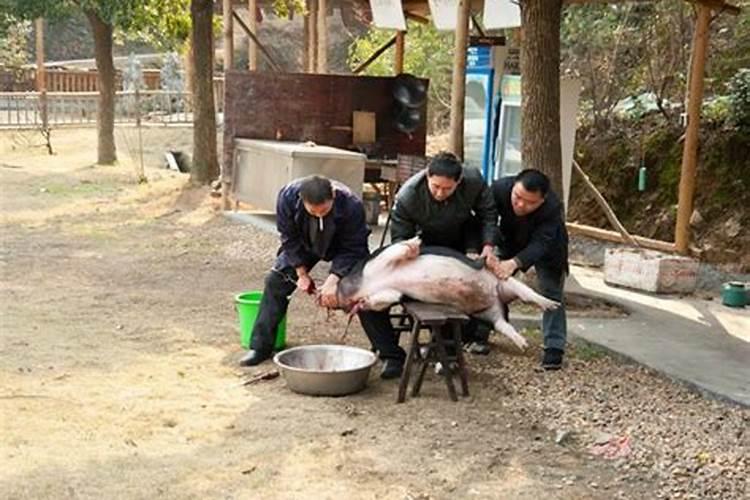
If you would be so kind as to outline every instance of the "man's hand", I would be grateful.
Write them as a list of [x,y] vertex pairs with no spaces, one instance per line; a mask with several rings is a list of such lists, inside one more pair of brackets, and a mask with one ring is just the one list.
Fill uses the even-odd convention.
[[493,269],[498,265],[499,261],[494,252],[494,247],[491,245],[484,245],[480,257],[484,257],[486,260],[486,267],[490,270],[494,272]]
[[334,274],[330,274],[321,287],[319,301],[320,305],[327,308],[334,308],[338,305],[337,294],[337,286],[340,278]]
[[313,293],[315,289],[314,283],[312,279],[307,273],[306,269],[304,267],[300,267],[296,269],[298,278],[297,281],[297,288],[309,294]]
[[506,279],[512,276],[514,272],[518,269],[518,264],[515,259],[506,260],[500,261],[491,269],[496,276],[500,279]]

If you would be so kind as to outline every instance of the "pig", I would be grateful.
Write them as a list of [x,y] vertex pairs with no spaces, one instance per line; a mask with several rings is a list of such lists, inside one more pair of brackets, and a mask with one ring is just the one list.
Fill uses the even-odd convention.
[[501,280],[485,267],[484,259],[473,260],[458,251],[443,247],[423,247],[420,238],[416,237],[386,247],[359,264],[340,280],[337,286],[337,297],[340,307],[351,312],[361,310],[383,310],[399,302],[405,297],[424,302],[451,305],[466,314],[492,324],[495,330],[506,336],[522,350],[527,346],[527,342],[507,320],[507,305],[516,298],[536,304],[544,310],[556,309],[560,304],[542,296],[523,283],[513,278]]

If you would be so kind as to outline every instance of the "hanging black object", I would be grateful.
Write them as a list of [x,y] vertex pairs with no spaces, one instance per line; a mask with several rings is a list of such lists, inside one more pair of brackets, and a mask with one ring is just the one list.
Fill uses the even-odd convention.
[[427,87],[422,81],[412,75],[403,73],[395,77],[393,81],[392,94],[395,103],[394,120],[394,125],[397,130],[403,133],[412,133],[419,127],[423,120],[424,108],[427,98]]

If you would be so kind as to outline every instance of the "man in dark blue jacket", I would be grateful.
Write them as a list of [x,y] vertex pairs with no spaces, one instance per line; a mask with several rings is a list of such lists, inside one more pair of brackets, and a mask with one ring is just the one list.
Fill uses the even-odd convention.
[[497,207],[500,220],[500,239],[498,246],[501,261],[492,266],[496,275],[502,279],[509,277],[519,269],[525,271],[533,266],[536,271],[541,294],[550,299],[560,302],[561,306],[556,310],[543,312],[542,325],[544,340],[544,353],[542,364],[545,369],[552,370],[561,368],[566,341],[567,326],[563,295],[565,277],[568,272],[568,237],[564,220],[564,209],[557,195],[551,191],[549,179],[541,171],[527,168],[514,177],[502,178],[494,182],[491,189]]
[[[283,188],[278,195],[276,213],[281,244],[275,264],[265,281],[265,286],[258,316],[253,329],[251,348],[240,360],[241,366],[254,366],[271,357],[277,328],[288,308],[289,297],[296,288],[311,294],[316,288],[308,272],[321,260],[331,262],[330,273],[320,290],[319,303],[325,307],[335,307],[337,283],[355,264],[368,256],[368,243],[369,229],[366,224],[363,203],[344,185],[321,176],[312,176],[294,181]],[[388,319],[364,311],[359,317],[365,329],[371,329]]]

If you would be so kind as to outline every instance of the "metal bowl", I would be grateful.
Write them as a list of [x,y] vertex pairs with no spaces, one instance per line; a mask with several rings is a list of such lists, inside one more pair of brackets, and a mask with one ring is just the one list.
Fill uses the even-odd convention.
[[370,370],[377,360],[376,356],[370,351],[354,347],[337,345],[311,345],[291,348],[275,354],[274,361],[284,377],[289,388],[296,392],[309,395],[328,396],[340,396],[354,393],[363,389],[366,385]]

